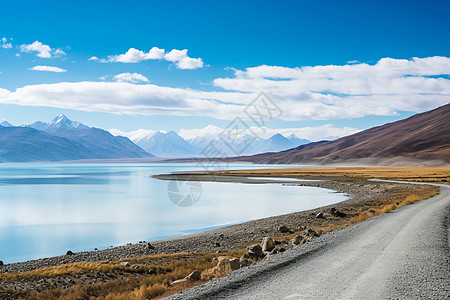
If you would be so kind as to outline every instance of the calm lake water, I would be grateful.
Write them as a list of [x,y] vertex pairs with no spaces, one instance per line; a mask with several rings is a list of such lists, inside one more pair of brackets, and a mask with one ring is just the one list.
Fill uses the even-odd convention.
[[[157,174],[200,169],[193,164],[35,164],[0,164],[0,259],[7,263],[22,261],[65,254],[67,250],[80,251],[106,248],[131,242],[150,241],[240,222],[314,208],[343,201],[349,196],[319,188],[283,185],[278,183],[268,184],[215,183],[209,182],[201,183],[201,197],[195,205],[188,207],[181,207],[174,204],[168,196],[169,182],[154,179],[149,176]],[[261,168],[270,166],[256,165],[231,165],[230,169]]]

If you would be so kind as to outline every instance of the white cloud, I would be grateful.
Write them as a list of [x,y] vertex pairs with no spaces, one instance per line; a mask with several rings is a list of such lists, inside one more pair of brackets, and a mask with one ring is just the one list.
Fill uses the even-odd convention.
[[188,50],[187,49],[181,50],[174,49],[164,55],[164,59],[168,61],[174,62],[177,68],[180,69],[194,69],[201,68],[205,65],[204,64],[201,58],[192,58],[187,55]]
[[[138,63],[143,61],[152,60],[159,60],[163,59],[174,63],[178,69],[193,69],[202,68],[204,65],[202,58],[192,58],[187,55],[188,49],[180,50],[174,49],[167,53],[165,53],[165,50],[157,47],[153,47],[149,52],[145,52],[134,48],[130,48],[126,53],[117,55],[112,55],[105,59],[101,59],[98,61],[105,63],[111,62],[132,63]],[[99,60],[95,56],[88,60]]]
[[141,74],[137,73],[130,73],[126,72],[128,73],[123,73],[116,75],[113,77],[115,81],[122,82],[138,83],[139,82],[149,82],[148,78]]
[[4,37],[1,40],[1,48],[5,49],[9,49],[12,48],[12,43],[8,43],[8,39]]
[[140,50],[134,48],[130,48],[125,54],[123,54],[108,56],[108,59],[104,60],[101,60],[101,62],[112,62],[133,63],[137,63],[142,61],[151,60],[158,60],[163,58],[165,50],[157,48],[158,47],[153,47],[148,53],[144,52]]
[[399,59],[383,58],[373,65],[363,63],[339,66],[335,65],[294,68],[289,68],[265,65],[246,69],[244,71],[236,70],[234,78],[218,78],[213,81],[214,85],[229,91],[254,93],[258,91],[265,91],[284,111],[284,118],[293,119],[297,116],[303,119],[331,119],[351,117],[360,117],[368,115],[395,115],[399,110],[412,111],[420,111],[448,103],[450,92],[450,81],[448,77],[450,70],[450,58],[444,57],[426,57],[428,58]]
[[225,119],[233,117],[242,112],[243,106],[235,104],[218,103],[215,97],[220,97],[224,102],[228,100],[237,102],[239,98],[249,102],[253,96],[239,93],[226,93],[220,94],[179,88],[163,87],[150,84],[138,85],[125,82],[61,82],[63,83],[32,85],[26,86],[4,94],[0,94],[0,103],[6,103],[30,106],[44,106],[82,110],[126,114],[136,114],[151,115],[156,114],[189,116],[190,115],[200,116],[207,115]]
[[90,61],[97,61],[100,59],[98,57],[94,56],[91,57],[87,60]]
[[29,53],[36,52],[38,53],[35,55],[41,58],[46,58],[59,57],[66,54],[63,50],[59,49],[53,49],[48,45],[46,45],[38,41],[36,41],[31,44],[26,44],[20,45],[20,48],[21,52]]
[[66,54],[63,50],[59,49],[55,49],[53,52],[54,56],[58,57],[66,55]]
[[58,67],[52,66],[39,65],[31,68],[29,68],[29,70],[38,71],[52,72],[59,73],[67,72],[67,70]]
[[[28,85],[11,92],[6,90],[0,92],[0,103],[8,103],[31,106],[42,106],[124,114],[202,116],[231,120],[237,117],[245,118],[244,107],[252,101],[262,90],[283,110],[281,120],[322,120],[363,117],[370,115],[396,115],[400,111],[420,112],[448,103],[450,98],[450,57],[430,57],[404,60],[385,58],[373,65],[363,64],[321,66],[290,68],[275,66],[262,66],[246,69],[242,71],[236,70],[234,77],[214,79],[214,85],[224,90],[218,91],[203,91],[186,88],[176,88],[145,84],[133,84],[125,82],[65,82],[52,84]],[[174,60],[180,57],[179,52],[177,57],[168,57]]]

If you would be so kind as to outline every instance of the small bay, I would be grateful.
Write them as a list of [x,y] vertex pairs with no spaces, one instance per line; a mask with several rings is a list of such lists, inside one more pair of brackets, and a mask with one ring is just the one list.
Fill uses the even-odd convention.
[[[198,200],[193,206],[184,207],[175,205],[168,196],[169,182],[151,178],[152,175],[182,171],[201,171],[200,167],[193,164],[132,164],[25,163],[21,164],[0,164],[0,260],[10,263],[66,254],[66,250],[81,251],[105,248],[143,240],[150,241],[256,219],[320,207],[348,199],[347,195],[320,188],[273,183],[269,184],[254,184],[203,182],[197,186]],[[278,166],[235,164],[228,168],[239,169],[272,168]],[[185,193],[181,188],[178,193]]]

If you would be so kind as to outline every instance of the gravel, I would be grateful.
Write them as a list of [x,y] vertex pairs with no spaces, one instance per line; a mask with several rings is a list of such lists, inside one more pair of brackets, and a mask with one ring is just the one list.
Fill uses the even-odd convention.
[[440,195],[367,220],[346,228],[336,230],[286,252],[270,257],[259,263],[236,271],[226,277],[214,280],[206,284],[169,297],[169,299],[450,299],[449,231],[450,185],[438,185],[442,188]]

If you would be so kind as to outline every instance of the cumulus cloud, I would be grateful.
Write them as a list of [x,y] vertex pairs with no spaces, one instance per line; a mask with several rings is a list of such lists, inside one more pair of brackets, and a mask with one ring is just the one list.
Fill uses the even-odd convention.
[[214,85],[229,91],[253,93],[264,90],[285,112],[284,116],[293,120],[297,116],[303,119],[333,119],[347,117],[361,117],[367,115],[395,115],[399,110],[410,111],[420,111],[448,103],[450,94],[450,81],[448,77],[450,70],[450,58],[444,57],[426,57],[428,58],[399,59],[383,58],[373,65],[361,63],[343,65],[313,66],[290,68],[264,65],[243,70],[236,70],[234,76],[230,78],[218,78],[213,81]]
[[188,50],[187,49],[181,50],[174,49],[164,55],[164,59],[171,62],[174,62],[177,68],[180,69],[194,69],[201,68],[205,65],[204,64],[201,58],[192,58],[187,55]]
[[157,48],[158,47],[154,47],[148,51],[150,52],[145,52],[134,48],[130,48],[126,53],[117,55],[108,56],[108,59],[101,60],[101,62],[110,62],[133,63],[137,63],[142,61],[151,60],[158,60],[163,58],[165,50]]
[[[246,118],[244,109],[262,90],[283,112],[281,120],[323,120],[364,117],[370,115],[396,115],[400,111],[420,112],[448,103],[450,98],[450,57],[429,57],[427,58],[414,58],[409,60],[385,58],[372,65],[362,63],[349,65],[309,66],[290,68],[275,66],[260,66],[243,70],[235,70],[234,76],[227,78],[218,78],[213,81],[214,85],[220,88],[213,91],[203,91],[186,88],[176,88],[145,84],[134,84],[127,82],[67,82],[25,86],[14,91],[0,90],[0,103],[7,103],[31,106],[43,106],[101,112],[152,115],[208,116],[214,118],[230,120],[236,117]],[[168,59],[177,59],[181,57],[178,52]]]
[[38,41],[36,41],[31,44],[24,44],[20,45],[20,51],[25,53],[29,53],[36,52],[36,56],[42,58],[46,58],[59,57],[67,54],[63,50],[59,49],[53,49],[48,45],[46,45]]
[[202,68],[204,65],[202,58],[192,58],[187,55],[188,49],[180,50],[174,49],[167,53],[165,53],[165,50],[157,47],[154,47],[147,52],[145,52],[134,48],[130,48],[126,53],[117,55],[111,55],[106,59],[99,59],[94,56],[88,60],[98,60],[104,63],[112,62],[131,63],[138,63],[143,61],[152,60],[164,60],[168,61],[173,62],[178,69],[193,69]]
[[100,59],[98,57],[94,56],[91,57],[87,60],[90,61],[97,61]]
[[252,95],[243,95],[239,93],[227,93],[219,94],[188,89],[165,87],[149,84],[140,85],[124,82],[87,82],[66,82],[51,84],[31,85],[16,89],[14,92],[0,93],[0,103],[5,103],[30,106],[44,106],[111,113],[152,115],[157,114],[191,116],[213,116],[224,119],[232,118],[242,112],[244,106],[236,104],[220,103],[215,99],[219,98],[226,102],[236,102],[240,100],[250,102]]
[[57,57],[63,56],[67,54],[62,50],[60,49],[56,49],[53,51],[53,55]]
[[128,73],[122,73],[114,76],[113,79],[118,82],[128,82],[132,83],[145,82],[149,82],[148,78],[141,74],[137,73],[132,73],[126,72]]
[[12,43],[8,42],[8,39],[4,37],[1,40],[1,48],[5,49],[9,49],[12,48]]
[[38,71],[52,72],[59,73],[67,72],[67,70],[58,67],[52,66],[39,65],[31,68],[29,68],[29,70]]

